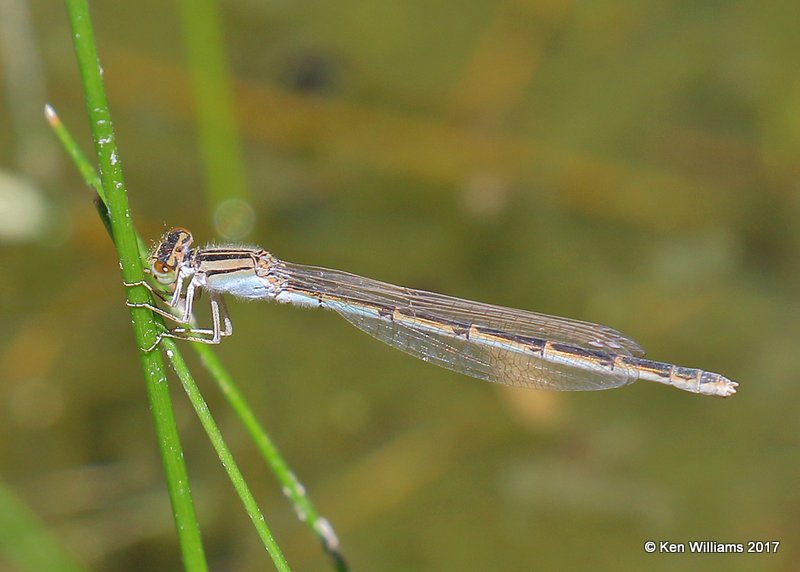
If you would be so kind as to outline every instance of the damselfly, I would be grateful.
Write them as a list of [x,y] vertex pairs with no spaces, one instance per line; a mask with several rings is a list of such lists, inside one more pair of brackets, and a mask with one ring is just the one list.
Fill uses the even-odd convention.
[[[243,299],[270,299],[299,306],[329,308],[365,332],[395,348],[442,367],[485,380],[513,386],[558,390],[601,390],[624,386],[638,380],[655,381],[695,393],[725,397],[735,393],[738,384],[716,373],[643,359],[644,351],[637,343],[612,328],[592,323],[485,304],[385,283],[345,272],[281,261],[262,248],[220,245],[193,248],[191,232],[177,227],[166,233],[150,255],[150,272],[158,283],[172,289],[172,295],[164,302],[181,315],[177,316],[149,304],[130,304],[137,307],[146,307],[171,320],[188,325],[197,292],[204,289],[210,298],[212,325],[211,329],[175,328],[160,335],[215,344],[233,331],[223,295],[228,294]],[[157,293],[146,281],[126,286],[143,285]]]

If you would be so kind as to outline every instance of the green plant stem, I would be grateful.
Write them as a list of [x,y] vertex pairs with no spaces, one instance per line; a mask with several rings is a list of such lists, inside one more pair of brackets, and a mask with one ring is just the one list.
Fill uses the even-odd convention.
[[232,377],[223,366],[218,357],[208,345],[196,343],[193,345],[203,364],[215,380],[218,386],[256,444],[264,458],[280,483],[284,491],[295,507],[298,514],[303,516],[303,520],[317,537],[325,550],[332,558],[335,568],[340,572],[346,572],[349,568],[337,546],[332,545],[330,538],[324,534],[320,516],[301,485],[276,446],[263,427],[239,390]]
[[96,192],[103,202],[107,207],[108,202],[100,179],[87,157],[83,153],[70,133],[63,125],[54,109],[51,105],[47,104],[45,107],[45,115],[54,132],[84,179]]
[[[179,3],[188,64],[191,72],[192,88],[205,173],[209,207],[214,211],[223,201],[234,198],[246,201],[248,197],[245,172],[234,109],[217,4],[215,0],[183,0]],[[237,233],[240,229],[230,228],[227,230]],[[216,225],[226,228],[226,224]]]
[[[72,29],[74,47],[86,98],[86,106],[94,141],[102,186],[106,193],[112,232],[119,257],[123,280],[128,283],[138,282],[144,279],[135,232],[131,221],[125,185],[117,152],[114,133],[102,80],[100,66],[86,0],[65,0]],[[151,311],[141,308],[131,308],[130,313],[154,421],[184,564],[187,570],[202,571],[207,569],[199,527],[196,516],[167,384],[164,366],[160,353],[142,351],[156,340],[157,324]],[[149,301],[149,295],[145,287],[129,288],[130,302],[145,303]]]
[[289,567],[279,547],[265,523],[264,518],[218,428],[176,345],[174,340],[165,337],[161,343],[175,370],[216,452],[247,512],[252,522],[259,534],[277,569],[283,571],[288,571]]
[[3,561],[11,563],[15,570],[43,572],[79,572],[85,570],[58,542],[38,520],[35,514],[4,483],[0,482],[0,551],[3,555]]

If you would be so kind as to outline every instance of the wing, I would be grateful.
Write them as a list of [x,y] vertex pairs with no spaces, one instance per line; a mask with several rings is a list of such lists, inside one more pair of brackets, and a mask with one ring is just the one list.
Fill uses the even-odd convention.
[[558,390],[597,390],[618,387],[634,381],[637,375],[628,368],[615,366],[614,356],[642,352],[639,346],[612,329],[593,324],[483,304],[400,287],[337,271],[284,263],[286,272],[285,300],[302,305],[318,305],[332,309],[360,329],[393,347],[426,361],[473,377],[514,386]]
[[638,343],[609,327],[597,324],[522,310],[491,305],[409,288],[401,287],[340,271],[282,262],[290,288],[304,289],[316,293],[325,293],[353,301],[404,309],[423,314],[427,314],[468,327],[472,325],[576,346],[590,350],[599,350],[621,355],[644,356],[644,350]]
[[332,302],[328,306],[361,330],[399,350],[441,367],[484,380],[519,387],[568,391],[580,391],[611,389],[633,382],[636,378],[629,369],[611,368],[601,362],[563,359],[558,362],[551,361],[541,352],[534,352],[521,347],[516,348],[495,346],[434,331],[426,327],[416,327],[412,324],[389,320],[378,312],[374,314],[346,303]]

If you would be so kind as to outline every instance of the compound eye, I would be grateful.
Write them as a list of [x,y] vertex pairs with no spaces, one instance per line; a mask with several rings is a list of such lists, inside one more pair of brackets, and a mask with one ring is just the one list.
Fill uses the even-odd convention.
[[174,283],[177,278],[176,268],[165,263],[159,260],[154,260],[151,265],[151,270],[153,275],[158,282],[163,285],[168,285]]

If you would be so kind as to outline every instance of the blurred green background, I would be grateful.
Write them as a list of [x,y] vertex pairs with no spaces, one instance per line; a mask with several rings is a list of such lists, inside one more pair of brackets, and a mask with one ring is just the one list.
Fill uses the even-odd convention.
[[[218,350],[341,542],[345,554],[356,570],[675,570],[793,570],[800,559],[799,425],[800,49],[796,2],[528,1],[425,2],[411,1],[313,3],[225,1],[219,7],[222,52],[203,32],[203,3],[94,2],[93,17],[135,221],[140,232],[154,241],[168,226],[189,226],[199,242],[233,239],[261,245],[287,260],[337,268],[404,285],[607,324],[643,343],[651,358],[720,372],[740,382],[739,394],[725,401],[644,383],[609,392],[561,394],[500,388],[436,368],[375,342],[333,314],[262,304],[230,303],[237,333]],[[76,561],[96,570],[176,570],[180,559],[116,259],[84,185],[43,120],[42,105],[51,101],[88,152],[91,145],[65,11],[60,2],[3,0],[0,22],[2,60],[0,118],[0,479],[7,516],[14,506],[41,522]],[[175,387],[177,412],[211,567],[216,570],[270,569],[271,565],[188,404]],[[331,569],[207,376],[199,374],[207,398],[294,570]],[[649,555],[642,550],[645,540],[782,541],[778,554]],[[0,570],[22,570],[15,532],[0,522]],[[210,82],[202,73],[227,67],[230,93]]]

